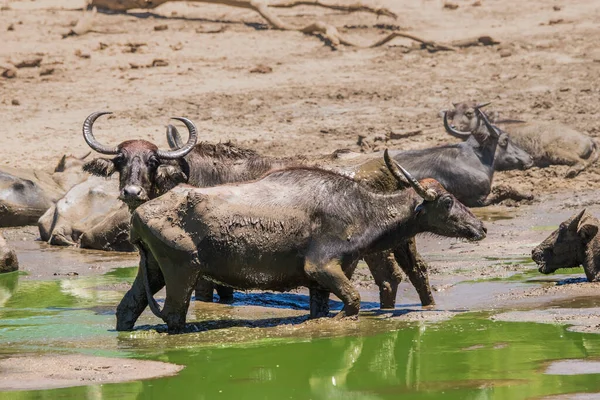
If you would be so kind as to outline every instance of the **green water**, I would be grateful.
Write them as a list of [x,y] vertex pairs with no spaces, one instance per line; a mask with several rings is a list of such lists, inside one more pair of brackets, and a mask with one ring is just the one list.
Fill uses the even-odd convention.
[[[131,280],[131,271],[120,271],[100,277],[50,281],[29,281],[18,275],[0,279],[0,292],[4,294],[0,315],[0,354],[31,351],[76,351],[93,354],[167,361],[187,366],[177,376],[143,381],[38,391],[0,392],[0,399],[394,399],[402,396],[412,399],[524,399],[553,394],[581,392],[600,392],[600,375],[547,375],[542,372],[550,361],[569,358],[586,359],[600,358],[600,336],[568,332],[563,326],[525,323],[493,322],[484,313],[459,313],[451,320],[435,323],[407,323],[388,318],[376,311],[365,312],[358,322],[339,323],[331,321],[298,323],[298,317],[286,314],[290,310],[266,309],[257,313],[261,316],[278,316],[277,323],[254,327],[231,325],[214,329],[207,323],[205,331],[180,335],[165,335],[148,328],[129,333],[114,332],[114,308],[123,293],[113,289],[114,285]],[[207,314],[191,315],[192,319],[209,321],[219,314],[213,311]],[[146,315],[142,322],[156,324],[156,319]],[[219,306],[218,310],[235,310],[235,306]]]

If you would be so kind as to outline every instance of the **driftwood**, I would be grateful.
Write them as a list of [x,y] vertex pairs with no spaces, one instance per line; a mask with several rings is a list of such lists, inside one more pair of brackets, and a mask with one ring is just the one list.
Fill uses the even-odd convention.
[[[454,50],[451,46],[440,45],[433,42],[421,39],[411,35],[398,32],[394,32],[370,45],[361,45],[347,38],[338,31],[336,27],[321,21],[316,21],[299,28],[284,22],[273,12],[271,8],[291,8],[299,6],[313,6],[347,12],[366,12],[378,15],[387,16],[395,19],[398,15],[384,7],[369,6],[359,2],[345,5],[331,3],[321,0],[288,0],[276,2],[268,2],[256,0],[187,0],[191,2],[218,4],[252,10],[261,15],[272,28],[280,30],[297,31],[307,34],[322,36],[334,49],[340,45],[366,48],[380,46],[397,37],[402,37],[417,41],[430,51]],[[152,9],[165,3],[179,0],[90,0],[89,7],[96,7],[100,9],[124,12],[133,9]]]

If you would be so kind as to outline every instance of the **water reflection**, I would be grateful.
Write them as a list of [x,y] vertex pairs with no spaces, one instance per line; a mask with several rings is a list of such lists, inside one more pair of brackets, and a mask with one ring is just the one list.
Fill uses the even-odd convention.
[[[155,324],[131,333],[114,333],[114,307],[120,299],[120,293],[114,286],[131,281],[133,270],[97,277],[43,281],[19,281],[16,274],[0,278],[0,353],[67,350],[89,352],[93,354],[143,358],[170,362],[187,366],[176,376],[146,381],[39,391],[0,393],[0,399],[150,399],[154,398],[217,399],[395,399],[401,396],[412,399],[522,399],[554,394],[600,391],[598,375],[549,376],[542,373],[550,361],[573,358],[583,359],[600,357],[600,348],[594,335],[568,332],[563,326],[526,323],[493,322],[486,314],[458,313],[452,320],[436,323],[407,323],[398,320],[405,310],[382,313],[377,310],[363,313],[358,321],[337,321],[330,319],[307,321],[303,295],[267,299],[271,306],[263,307],[255,297],[249,297],[245,307],[214,304],[196,304],[191,312],[197,316],[197,331],[182,335],[168,335],[157,332]],[[147,314],[145,321],[155,323],[156,319]]]

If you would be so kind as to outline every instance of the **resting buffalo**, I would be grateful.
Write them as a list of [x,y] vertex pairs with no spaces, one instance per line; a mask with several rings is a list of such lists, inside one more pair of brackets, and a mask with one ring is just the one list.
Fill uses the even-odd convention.
[[96,177],[90,177],[89,179],[75,186],[70,190],[39,219],[38,224],[41,239],[55,245],[78,245],[83,248],[119,251],[135,251],[129,240],[129,224],[130,216],[129,211],[125,204],[118,199],[118,181],[114,179],[107,179]]
[[[501,138],[500,132],[492,125],[480,108],[488,104],[483,104],[474,108],[477,122],[469,132],[460,131],[449,124],[448,115],[444,113],[444,127],[449,134],[468,139],[461,143],[420,150],[402,151],[392,152],[394,159],[409,168],[412,174],[419,179],[430,177],[438,181],[461,202],[470,207],[477,207],[489,205],[502,200],[492,192],[491,196],[495,159],[498,145]],[[515,192],[510,192],[507,194],[519,200],[531,197],[521,195]]]
[[539,266],[539,273],[550,274],[561,268],[573,268],[582,265],[588,281],[593,282],[600,281],[600,239],[598,232],[600,221],[585,210],[583,210],[560,224],[560,227],[532,251],[532,258]]
[[[573,177],[598,160],[600,153],[597,142],[588,136],[560,123],[554,121],[538,122],[529,122],[514,120],[504,120],[511,139],[514,143],[531,155],[535,166],[544,167],[551,165],[567,165],[572,166],[566,174],[567,178]],[[454,110],[449,111],[454,123],[462,129],[470,129],[477,123],[473,110],[473,102],[454,103]],[[503,121],[493,117],[492,122],[502,125]]]
[[17,257],[14,251],[9,246],[2,234],[0,232],[0,273],[11,272],[18,270],[18,262]]
[[31,225],[36,223],[39,218],[49,208],[73,185],[87,178],[81,171],[81,162],[78,164],[75,160],[82,161],[72,156],[63,156],[53,174],[42,171],[4,167],[0,168],[0,227]]
[[[284,291],[303,285],[310,289],[310,317],[320,317],[328,314],[328,296],[331,291],[344,302],[344,308],[337,316],[357,315],[360,305],[360,296],[349,281],[358,260],[366,254],[388,250],[406,238],[425,231],[440,235],[478,240],[485,238],[486,231],[482,223],[435,180],[429,179],[418,182],[386,155],[386,163],[397,180],[407,179],[412,187],[390,194],[376,194],[353,180],[330,171],[305,167],[290,168],[271,172],[258,181],[208,188],[178,187],[161,197],[138,207],[133,214],[131,239],[140,250],[141,260],[137,278],[117,308],[117,330],[132,329],[139,315],[148,303],[156,315],[166,322],[170,331],[178,331],[183,328],[191,293],[199,276],[240,289],[262,289]],[[166,300],[162,312],[152,295],[166,285]]]

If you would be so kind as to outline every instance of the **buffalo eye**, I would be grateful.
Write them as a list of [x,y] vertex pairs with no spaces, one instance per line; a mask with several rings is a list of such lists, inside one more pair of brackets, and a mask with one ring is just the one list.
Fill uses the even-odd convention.
[[475,113],[471,110],[467,110],[466,112],[465,110],[465,116],[469,117],[467,118],[472,118],[474,114]]
[[148,165],[152,168],[156,168],[160,165],[160,161],[157,156],[153,155],[149,157],[148,161]]
[[451,197],[447,197],[442,200],[443,207],[444,206],[447,210],[450,210],[452,207],[454,203],[453,199]]
[[117,156],[112,159],[114,166],[115,164],[116,169],[121,169],[126,163],[126,159],[124,155],[122,154],[118,154]]
[[506,146],[507,148],[508,143],[508,139],[509,138],[505,137],[501,139],[500,138],[499,144],[500,146],[505,148]]
[[559,225],[559,233],[563,234],[564,233],[566,232],[568,228],[567,224],[565,224],[564,222]]

